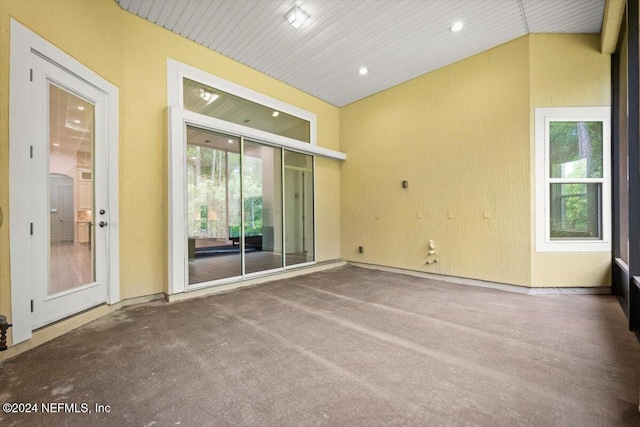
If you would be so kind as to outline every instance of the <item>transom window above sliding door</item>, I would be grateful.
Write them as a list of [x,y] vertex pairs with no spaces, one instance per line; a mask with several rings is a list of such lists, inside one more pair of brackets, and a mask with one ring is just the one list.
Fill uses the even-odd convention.
[[185,109],[191,111],[229,122],[268,132],[274,134],[309,143],[311,136],[311,125],[309,121],[268,106],[260,104],[224,91],[217,87],[214,87],[183,77],[183,105]]

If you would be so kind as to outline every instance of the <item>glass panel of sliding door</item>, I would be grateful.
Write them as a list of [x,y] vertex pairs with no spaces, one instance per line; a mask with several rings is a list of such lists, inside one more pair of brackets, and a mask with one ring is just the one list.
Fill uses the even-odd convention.
[[315,261],[314,244],[314,184],[313,156],[288,151],[284,152],[284,195],[285,217],[285,246],[286,252],[285,261],[287,266]]
[[234,277],[242,276],[241,243],[241,185],[240,138],[187,125],[187,154],[186,158],[188,253],[188,281],[190,285]]
[[282,251],[282,186],[281,149],[245,140],[243,151],[243,172],[244,228],[245,274],[283,268]]

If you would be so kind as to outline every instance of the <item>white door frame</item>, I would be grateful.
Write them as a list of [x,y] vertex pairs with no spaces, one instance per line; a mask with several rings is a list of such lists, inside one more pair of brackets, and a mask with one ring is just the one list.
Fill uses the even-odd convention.
[[34,216],[30,213],[29,198],[23,196],[29,193],[31,180],[28,174],[31,151],[29,147],[36,144],[30,140],[30,123],[33,113],[30,109],[30,86],[34,59],[38,56],[104,93],[106,97],[107,123],[108,168],[107,172],[109,205],[108,250],[109,268],[107,274],[107,303],[112,304],[120,300],[119,290],[118,175],[118,113],[119,97],[118,88],[94,72],[13,19],[11,19],[10,48],[10,107],[9,111],[10,185],[10,268],[11,275],[12,345],[31,338],[33,329],[31,316],[32,280],[30,223],[34,222]]

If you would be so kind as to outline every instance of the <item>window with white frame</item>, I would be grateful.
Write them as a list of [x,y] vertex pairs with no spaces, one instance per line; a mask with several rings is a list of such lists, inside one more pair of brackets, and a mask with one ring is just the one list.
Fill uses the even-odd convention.
[[536,108],[535,115],[536,182],[536,252],[605,252],[611,250],[610,166],[610,107],[569,107],[565,108]]

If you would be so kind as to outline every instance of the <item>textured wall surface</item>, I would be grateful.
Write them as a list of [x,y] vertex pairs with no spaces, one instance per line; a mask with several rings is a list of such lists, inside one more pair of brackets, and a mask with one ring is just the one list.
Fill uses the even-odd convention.
[[[342,255],[348,260],[519,285],[530,285],[530,174],[528,37],[516,40],[341,108],[340,125],[341,148],[349,156],[342,166],[341,186],[342,238]],[[434,241],[439,262],[427,265],[429,239]],[[403,180],[408,180],[408,189],[400,187]],[[364,254],[358,254],[358,246],[364,246]]]
[[[10,286],[8,227],[8,163],[9,17],[14,18],[116,85],[120,91],[120,235],[121,295],[123,299],[163,292],[167,287],[167,175],[166,112],[167,102],[166,59],[170,57],[314,113],[318,119],[318,145],[332,149],[339,149],[339,110],[330,105],[124,11],[113,0],[82,1],[4,1],[0,1],[0,65],[0,206],[4,212],[5,221],[0,230],[0,312],[7,315],[10,310]],[[339,166],[327,160],[319,160],[317,173],[318,261],[340,258]]]
[[0,207],[4,213],[4,222],[0,229],[0,314],[11,315],[9,225],[9,117],[9,81],[10,17],[35,30],[44,38],[57,45],[63,50],[83,63],[87,64],[106,79],[117,85],[121,84],[120,53],[122,44],[120,19],[121,10],[111,2],[38,1],[21,1],[1,0],[0,5],[0,168]]
[[[534,124],[535,107],[596,106],[611,106],[611,55],[600,53],[600,37],[596,35],[563,35],[535,34],[530,37],[530,94],[531,105],[530,120]],[[589,253],[535,253],[535,214],[532,209],[532,267],[532,286],[598,286],[611,285],[610,272],[611,252]],[[535,173],[533,166],[533,148],[536,144],[532,125],[531,137],[532,180]],[[535,187],[532,186],[531,206],[534,207]]]
[[[503,45],[352,104],[341,109],[341,148],[350,156],[342,167],[342,256],[348,260],[526,286],[600,286],[609,284],[610,253],[535,254],[534,107],[610,105],[610,56],[599,54],[598,35],[541,35],[533,34]],[[428,240],[435,240],[438,263],[428,265]],[[401,189],[401,180],[409,180],[408,189]],[[364,246],[364,254],[357,253],[358,246]]]

